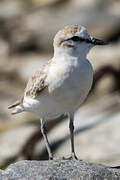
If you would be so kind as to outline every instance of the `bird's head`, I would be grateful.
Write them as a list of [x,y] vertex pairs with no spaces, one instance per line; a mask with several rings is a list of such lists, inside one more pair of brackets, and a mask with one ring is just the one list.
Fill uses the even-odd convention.
[[57,33],[54,39],[54,47],[55,55],[70,54],[68,55],[75,56],[86,56],[90,49],[95,46],[98,45],[105,45],[106,43],[104,41],[96,39],[89,35],[85,27],[78,25],[70,25],[65,27]]

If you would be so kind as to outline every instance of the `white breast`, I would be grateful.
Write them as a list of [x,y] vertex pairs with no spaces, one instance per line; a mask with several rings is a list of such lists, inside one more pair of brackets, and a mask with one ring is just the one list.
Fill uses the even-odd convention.
[[[93,78],[93,70],[91,65],[88,60],[83,60],[85,61],[77,61],[73,63],[75,64],[69,65],[65,68],[67,69],[64,69],[64,74],[62,74],[63,72],[60,71],[60,66],[56,71],[56,76],[55,80],[49,87],[49,91],[55,101],[59,103],[60,109],[62,109],[62,111],[70,111],[81,105],[87,96],[90,89],[91,89]],[[60,72],[62,72],[60,73],[58,73],[57,70]],[[60,74],[60,76],[58,75],[57,77],[57,74]]]

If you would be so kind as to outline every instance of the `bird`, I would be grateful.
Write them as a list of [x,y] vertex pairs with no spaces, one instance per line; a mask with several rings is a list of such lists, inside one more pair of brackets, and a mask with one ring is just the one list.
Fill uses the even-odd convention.
[[97,39],[92,37],[88,32],[86,28],[80,25],[68,25],[58,31],[54,38],[53,42],[54,52],[53,58],[52,58],[41,68],[36,71],[29,79],[22,98],[13,104],[8,107],[9,109],[14,108],[12,114],[20,113],[25,111],[30,112],[37,114],[40,118],[41,130],[44,140],[49,157],[49,159],[53,159],[52,151],[51,150],[46,131],[45,124],[47,118],[56,116],[63,114],[67,114],[69,118],[69,125],[71,145],[71,154],[70,159],[78,159],[75,152],[74,137],[74,116],[75,112],[81,105],[85,101],[92,86],[93,78],[93,69],[91,64],[87,58],[87,54],[88,54],[91,48],[97,45],[106,45],[107,43],[102,40]]

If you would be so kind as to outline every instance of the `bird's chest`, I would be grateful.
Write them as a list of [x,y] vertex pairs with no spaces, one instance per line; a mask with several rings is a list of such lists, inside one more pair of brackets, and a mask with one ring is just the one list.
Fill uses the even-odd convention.
[[77,101],[81,101],[79,100],[84,97],[88,92],[91,86],[92,82],[92,69],[89,63],[82,63],[74,62],[74,64],[65,64],[63,67],[62,65],[56,66],[51,70],[51,74],[50,75],[52,80],[49,87],[49,91],[55,100],[59,102],[68,102],[65,104],[72,105],[77,104]]
[[75,82],[72,82],[75,77],[78,76],[78,69],[77,71],[78,67],[73,64],[69,63],[58,63],[53,66],[52,67],[50,70],[49,75],[47,80],[49,84],[49,92],[51,93],[55,93],[56,91],[60,91],[59,94],[61,91],[65,91],[67,87],[71,85]]

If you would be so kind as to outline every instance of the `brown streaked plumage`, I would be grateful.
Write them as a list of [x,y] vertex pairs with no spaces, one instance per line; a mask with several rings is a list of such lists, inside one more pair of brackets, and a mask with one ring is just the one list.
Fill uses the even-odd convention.
[[29,80],[27,86],[25,90],[25,95],[29,97],[34,98],[39,95],[40,95],[40,94],[47,86],[47,84],[45,84],[45,80],[47,77],[47,75],[44,71],[51,66],[52,62],[52,60],[49,60],[47,64],[42,67],[44,68],[42,68],[35,72],[35,73]]
[[45,80],[47,76],[44,74],[43,70],[38,70],[40,71],[36,71],[35,73],[29,80],[26,88],[25,91],[26,96],[33,98],[35,98],[38,94],[39,96],[40,92],[44,90],[47,86],[46,84],[45,86]]
[[76,32],[80,32],[80,31],[82,27],[79,25],[73,25],[69,26],[63,27],[65,28],[59,31],[58,32],[55,36],[54,41],[54,45],[58,47],[60,46],[62,41],[63,41],[63,39],[75,34]]

